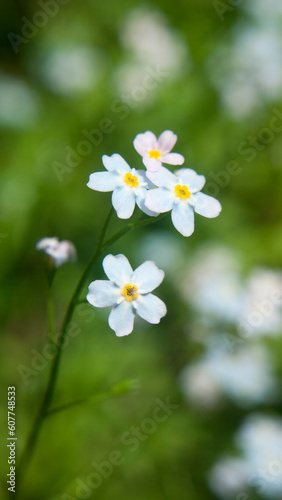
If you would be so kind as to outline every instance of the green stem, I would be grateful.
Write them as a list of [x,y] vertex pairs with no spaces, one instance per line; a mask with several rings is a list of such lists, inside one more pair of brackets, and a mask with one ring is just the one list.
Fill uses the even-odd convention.
[[113,236],[104,242],[105,237],[113,214],[113,209],[112,207],[102,229],[95,252],[89,261],[75,289],[69,304],[62,327],[60,336],[57,341],[57,350],[51,368],[49,378],[44,396],[25,449],[20,463],[19,464],[17,473],[18,479],[18,485],[27,467],[33,453],[42,424],[45,417],[47,416],[48,410],[52,401],[57,379],[58,370],[65,339],[68,329],[68,325],[73,315],[75,308],[78,303],[78,298],[92,267],[99,257],[103,250],[110,246],[128,232],[136,228],[155,222],[160,219],[159,217],[140,220],[134,223],[132,222]]
[[49,284],[48,295],[47,303],[48,323],[48,333],[52,342],[54,343],[55,341],[55,336],[54,317],[54,313],[53,294],[53,289],[52,284],[53,283]]

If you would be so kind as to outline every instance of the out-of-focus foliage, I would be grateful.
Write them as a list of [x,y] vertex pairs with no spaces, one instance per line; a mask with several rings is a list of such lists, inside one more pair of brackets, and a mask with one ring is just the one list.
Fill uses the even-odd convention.
[[[221,456],[241,456],[233,437],[251,412],[279,418],[281,402],[278,389],[282,374],[282,334],[279,308],[275,305],[251,335],[240,336],[240,325],[281,286],[282,224],[282,164],[281,6],[278,0],[266,4],[263,0],[236,3],[189,0],[137,2],[130,0],[50,1],[32,2],[15,0],[2,7],[0,31],[3,56],[0,74],[1,171],[0,175],[1,335],[1,427],[6,434],[6,386],[17,386],[17,455],[21,453],[48,376],[46,353],[47,332],[44,257],[34,249],[37,241],[46,236],[70,240],[77,247],[78,261],[61,267],[55,279],[55,314],[58,332],[72,290],[95,247],[100,230],[110,208],[110,194],[93,192],[85,186],[91,172],[102,170],[101,155],[119,153],[135,168],[142,168],[141,160],[131,144],[136,134],[151,129],[156,135],[169,128],[179,136],[175,150],[186,157],[185,165],[206,176],[205,192],[218,198],[224,207],[220,216],[211,220],[196,216],[196,232],[185,240],[172,226],[169,215],[158,224],[133,231],[109,249],[113,253],[124,253],[135,268],[145,259],[153,259],[167,274],[158,294],[168,305],[168,314],[157,327],[137,321],[133,334],[119,340],[107,325],[107,311],[95,310],[85,303],[74,317],[77,330],[64,350],[53,407],[93,395],[93,399],[47,418],[19,499],[24,500],[78,498],[76,490],[96,468],[92,465],[109,461],[112,451],[119,450],[123,461],[85,495],[92,499],[130,498],[134,500],[180,499],[207,500],[231,493],[212,483],[210,472]],[[160,402],[168,399],[177,406],[162,423],[148,424]],[[248,391],[243,391],[244,381],[236,378],[237,373],[251,379],[256,392],[262,376],[265,387],[248,398]],[[277,491],[253,485],[252,498],[277,498]],[[3,499],[6,492],[7,448],[0,447]],[[96,397],[122,381],[138,381],[133,390],[118,386],[109,397]],[[89,280],[103,277],[100,258]],[[239,478],[239,492],[249,494],[250,483]],[[125,224],[115,217],[110,228],[111,234]],[[209,371],[198,371],[207,358]],[[141,425],[142,438],[133,437]],[[24,367],[32,371],[23,376]]]

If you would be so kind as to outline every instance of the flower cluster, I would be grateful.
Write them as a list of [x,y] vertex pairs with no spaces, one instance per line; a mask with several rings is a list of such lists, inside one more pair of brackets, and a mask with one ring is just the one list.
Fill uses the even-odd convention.
[[[147,215],[155,217],[162,213],[171,211],[172,224],[184,236],[190,236],[194,230],[194,212],[209,218],[216,217],[221,212],[221,205],[217,200],[200,192],[205,183],[205,177],[188,168],[183,168],[173,173],[162,164],[179,165],[184,164],[184,156],[171,152],[177,140],[177,136],[171,130],[166,130],[158,138],[150,131],[137,135],[133,142],[135,149],[141,156],[146,170],[131,168],[119,154],[105,155],[101,158],[106,171],[91,173],[87,185],[90,189],[102,192],[112,192],[112,204],[119,219],[128,219],[132,216],[136,205]],[[103,259],[103,268],[110,281],[96,280],[90,284],[87,301],[95,307],[112,307],[109,317],[109,325],[115,332],[117,336],[125,336],[132,332],[136,314],[150,323],[157,324],[166,313],[166,306],[160,299],[151,293],[163,281],[164,273],[151,261],[145,262],[133,271],[126,257],[120,254],[116,256],[108,255]],[[72,243],[65,241],[59,242],[58,238],[44,238],[37,243],[36,249],[44,251],[50,257],[56,268],[65,262],[75,260],[76,252]]]
[[133,142],[135,149],[142,157],[143,163],[148,170],[136,170],[130,167],[118,153],[111,156],[104,155],[102,160],[107,172],[98,172],[91,174],[87,186],[96,191],[108,192],[112,191],[112,204],[120,219],[129,219],[133,213],[136,204],[145,213],[150,216],[154,216],[171,211],[171,217],[174,227],[185,237],[190,236],[194,231],[194,212],[209,218],[217,217],[221,210],[221,205],[216,199],[200,192],[205,183],[205,177],[188,168],[182,168],[174,174],[162,164],[180,165],[184,164],[184,157],[177,153],[170,153],[176,142],[177,137],[172,131],[166,130],[158,138],[150,131],[137,135]]

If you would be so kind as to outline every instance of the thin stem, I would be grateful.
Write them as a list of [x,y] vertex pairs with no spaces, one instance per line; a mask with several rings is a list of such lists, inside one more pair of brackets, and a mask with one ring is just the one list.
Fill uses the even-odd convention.
[[54,317],[54,313],[53,294],[53,289],[52,284],[53,283],[49,284],[48,294],[47,303],[48,325],[48,333],[53,343],[55,342],[55,334]]
[[60,359],[61,359],[62,349],[67,331],[67,326],[73,314],[76,305],[76,301],[84,284],[84,282],[91,268],[101,253],[103,243],[113,212],[113,208],[111,208],[110,212],[101,231],[96,250],[87,265],[75,289],[69,304],[62,327],[60,337],[58,338],[56,354],[52,364],[49,379],[43,400],[36,418],[20,463],[19,464],[17,475],[18,475],[18,484],[26,469],[33,452],[42,423],[53,397]]
[[44,418],[48,415],[48,410],[52,401],[57,379],[58,370],[65,339],[68,329],[68,325],[73,315],[75,308],[78,303],[78,298],[92,267],[99,257],[103,250],[110,246],[128,232],[134,229],[160,220],[160,217],[153,218],[151,217],[135,222],[131,222],[123,229],[119,231],[113,236],[104,242],[105,237],[113,214],[113,209],[112,207],[101,232],[95,252],[89,261],[75,289],[69,304],[62,327],[60,336],[57,341],[57,350],[51,368],[49,378],[44,397],[35,421],[20,463],[18,467],[18,484],[25,471],[33,453]]

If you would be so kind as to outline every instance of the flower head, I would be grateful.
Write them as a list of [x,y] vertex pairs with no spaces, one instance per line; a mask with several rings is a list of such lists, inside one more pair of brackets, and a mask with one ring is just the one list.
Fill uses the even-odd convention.
[[133,213],[136,203],[142,211],[151,216],[159,215],[151,211],[146,207],[144,203],[147,190],[151,184],[149,180],[145,177],[145,172],[140,170],[136,170],[130,167],[124,159],[118,153],[111,156],[103,155],[102,160],[107,172],[99,172],[91,174],[87,186],[91,189],[103,192],[113,192],[112,197],[112,204],[116,211],[119,218],[126,219],[130,218]]
[[148,131],[142,134],[138,134],[133,141],[134,146],[136,150],[143,158],[143,162],[149,172],[155,172],[159,170],[163,163],[174,165],[182,165],[184,162],[184,157],[177,153],[170,153],[174,146],[177,140],[177,136],[170,130],[166,130],[160,135],[158,139],[156,137],[152,132]]
[[113,306],[109,316],[109,325],[115,332],[117,336],[124,336],[130,334],[133,330],[135,314],[137,313],[140,317],[153,324],[159,323],[161,318],[166,314],[166,306],[160,299],[151,293],[163,280],[164,276],[164,272],[157,267],[154,262],[150,261],[145,262],[133,271],[127,259],[124,255],[120,254],[116,256],[109,255],[104,258],[103,263],[104,271],[110,280],[96,280],[89,285],[89,292],[87,296],[88,302],[96,307],[102,307]]
[[194,230],[194,211],[199,214],[209,218],[217,217],[221,210],[221,206],[217,199],[200,192],[205,183],[205,177],[197,174],[193,169],[180,169],[175,175],[166,168],[162,167],[156,172],[147,172],[147,177],[158,187],[147,192],[145,205],[151,210],[163,213],[171,210],[171,216],[173,224],[178,231],[184,236],[190,236]]
[[76,250],[74,246],[70,241],[64,240],[60,242],[55,236],[51,238],[44,238],[38,241],[36,245],[36,249],[43,251],[49,256],[50,256],[54,263],[55,267],[60,267],[63,263],[68,262],[75,261],[77,257]]

